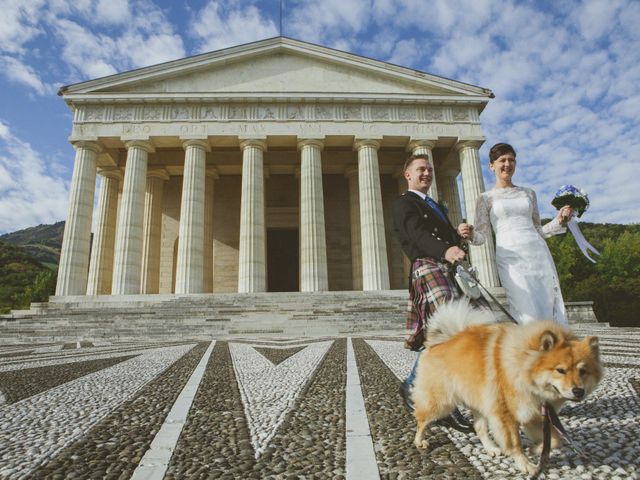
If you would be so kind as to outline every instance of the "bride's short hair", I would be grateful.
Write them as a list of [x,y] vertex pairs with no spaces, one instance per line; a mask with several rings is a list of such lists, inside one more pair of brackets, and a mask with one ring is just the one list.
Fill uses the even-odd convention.
[[514,158],[516,157],[516,152],[514,148],[510,144],[504,143],[497,143],[490,148],[489,155],[489,159],[491,164],[501,156],[509,153],[513,154]]

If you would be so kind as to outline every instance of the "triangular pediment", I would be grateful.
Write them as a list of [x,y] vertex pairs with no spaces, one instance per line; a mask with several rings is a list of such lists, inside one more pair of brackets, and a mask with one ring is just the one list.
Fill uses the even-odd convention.
[[280,37],[263,41],[157,65],[61,88],[62,95],[86,94],[91,95],[155,96],[188,95],[240,96],[273,95],[279,97],[334,96],[389,96],[488,97],[492,94],[489,90],[359,56],[299,41]]

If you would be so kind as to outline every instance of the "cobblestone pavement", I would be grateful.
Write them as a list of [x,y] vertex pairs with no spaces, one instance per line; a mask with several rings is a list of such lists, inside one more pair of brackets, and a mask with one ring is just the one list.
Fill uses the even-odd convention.
[[[401,336],[361,336],[354,338],[231,338],[178,342],[120,342],[96,341],[0,346],[0,479],[44,478],[59,479],[107,478],[111,479],[252,478],[359,479],[379,476],[384,479],[442,478],[489,479],[520,478],[509,458],[486,456],[477,437],[430,425],[431,447],[426,454],[411,446],[415,427],[398,394],[398,386],[411,367],[416,354],[403,349]],[[560,416],[567,430],[587,456],[583,460],[566,447],[552,453],[546,479],[640,479],[640,329],[617,329],[602,325],[579,325],[574,328],[578,335],[597,334],[600,339],[606,373],[600,387],[584,402],[567,405]]]

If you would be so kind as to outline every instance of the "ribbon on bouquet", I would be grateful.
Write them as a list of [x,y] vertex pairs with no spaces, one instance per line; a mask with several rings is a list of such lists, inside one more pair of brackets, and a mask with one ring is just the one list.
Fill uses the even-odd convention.
[[585,257],[593,263],[597,262],[589,255],[590,251],[598,255],[601,255],[585,238],[580,229],[577,221],[573,217],[568,221],[567,226],[572,234],[578,246]]

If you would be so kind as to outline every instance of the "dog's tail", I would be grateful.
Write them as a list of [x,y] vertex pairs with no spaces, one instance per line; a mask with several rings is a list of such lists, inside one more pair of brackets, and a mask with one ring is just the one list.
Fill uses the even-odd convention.
[[427,335],[427,347],[429,347],[446,341],[469,326],[495,323],[496,319],[490,310],[482,310],[474,308],[470,305],[469,301],[466,297],[463,299],[445,303],[439,306],[434,313],[428,320]]

